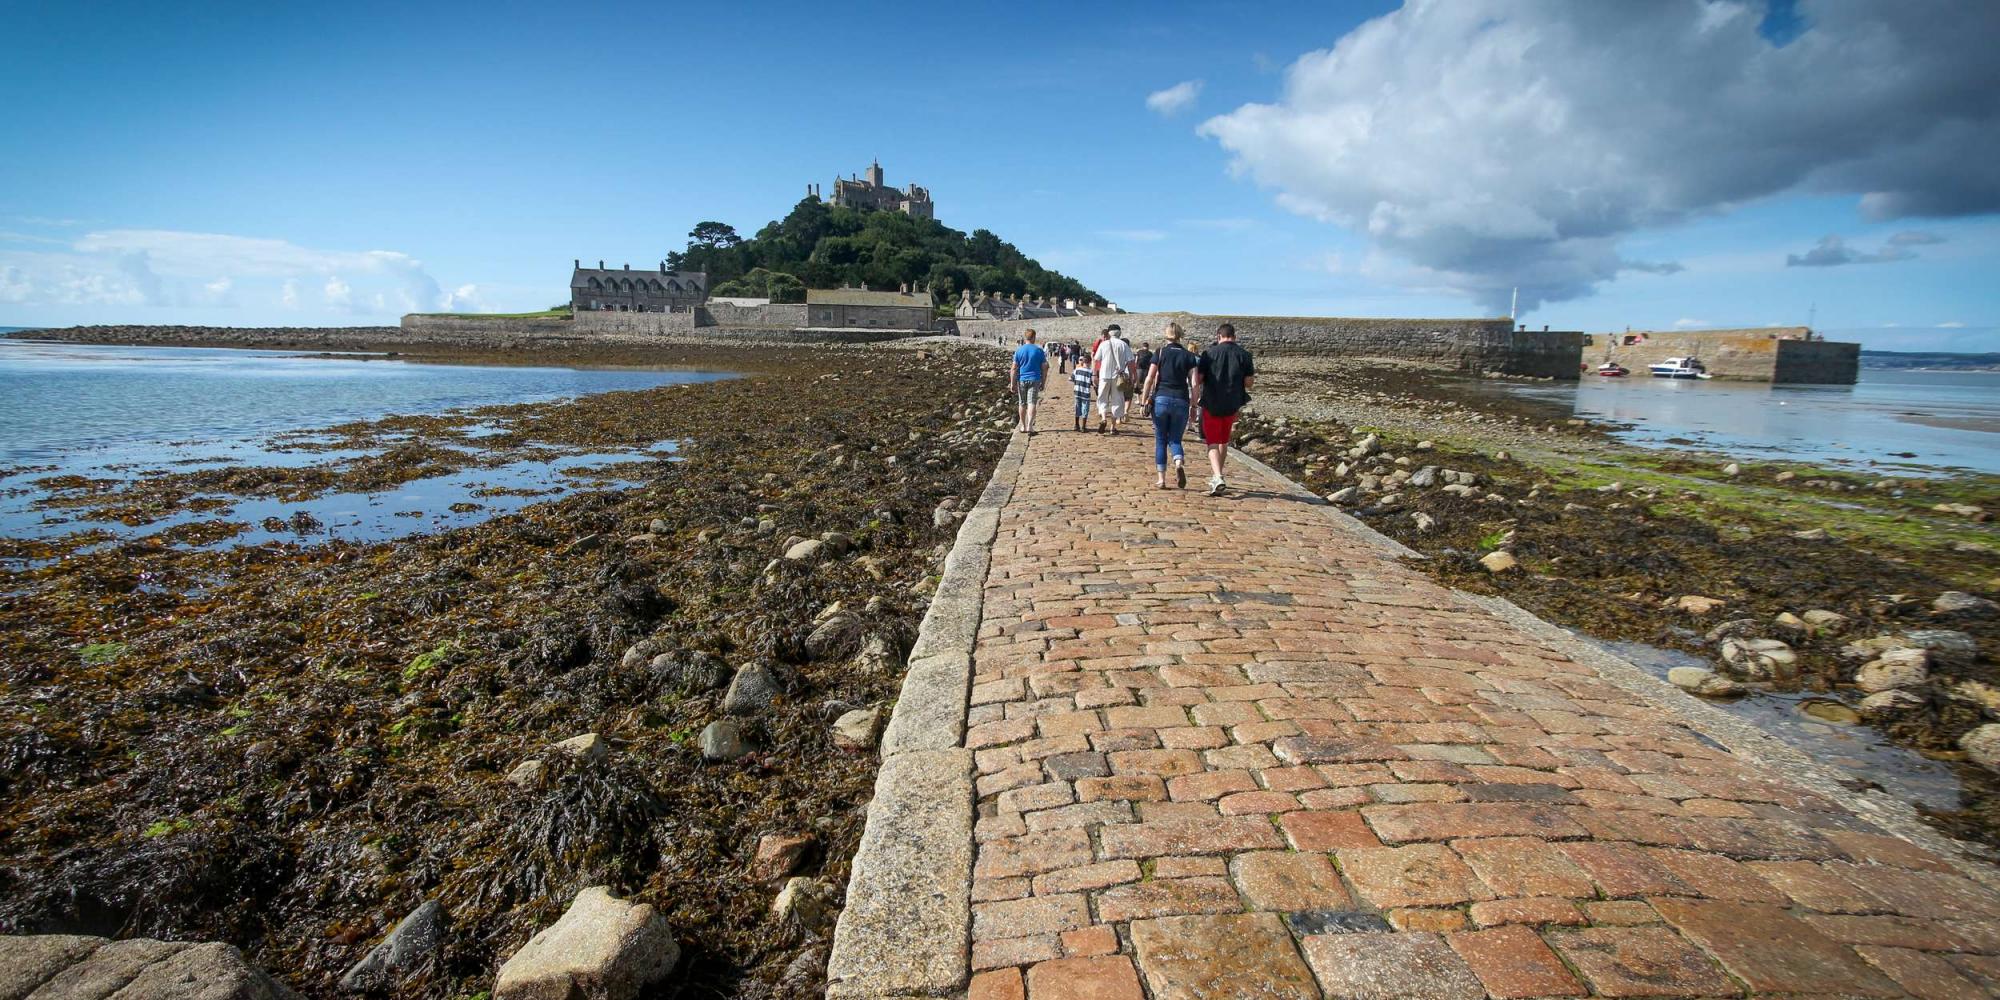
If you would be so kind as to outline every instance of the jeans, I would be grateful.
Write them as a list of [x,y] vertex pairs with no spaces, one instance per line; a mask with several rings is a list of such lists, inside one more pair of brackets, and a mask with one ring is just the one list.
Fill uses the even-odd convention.
[[1187,427],[1189,416],[1189,402],[1186,398],[1166,396],[1156,396],[1153,401],[1152,421],[1155,433],[1155,463],[1157,468],[1166,469],[1169,451],[1175,460],[1184,460],[1182,440]]

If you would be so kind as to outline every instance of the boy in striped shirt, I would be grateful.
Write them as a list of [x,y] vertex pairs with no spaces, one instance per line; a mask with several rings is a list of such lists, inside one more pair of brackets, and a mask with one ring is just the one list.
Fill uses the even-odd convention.
[[1070,375],[1075,403],[1075,431],[1084,431],[1094,391],[1094,377],[1087,358],[1080,358]]

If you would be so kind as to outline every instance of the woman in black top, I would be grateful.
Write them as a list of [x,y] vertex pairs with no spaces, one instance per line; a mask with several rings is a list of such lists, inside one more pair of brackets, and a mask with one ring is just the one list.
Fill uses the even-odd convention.
[[1168,325],[1166,336],[1167,341],[1153,359],[1148,371],[1142,395],[1149,400],[1148,408],[1155,432],[1155,464],[1158,471],[1157,488],[1165,489],[1168,458],[1171,453],[1178,488],[1186,488],[1186,478],[1182,441],[1188,424],[1190,383],[1199,359],[1181,346],[1183,329],[1177,323]]

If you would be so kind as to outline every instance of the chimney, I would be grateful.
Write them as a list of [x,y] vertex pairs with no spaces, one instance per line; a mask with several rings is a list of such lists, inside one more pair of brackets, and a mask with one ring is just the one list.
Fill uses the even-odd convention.
[[663,274],[667,273],[666,264],[664,260],[661,260],[659,266],[659,271]]
[[601,258],[597,265],[597,269],[601,270],[605,269],[605,263]]
[[629,271],[630,267],[629,263],[625,263],[623,266],[623,270]]
[[573,259],[573,268],[581,270],[580,263],[580,259]]

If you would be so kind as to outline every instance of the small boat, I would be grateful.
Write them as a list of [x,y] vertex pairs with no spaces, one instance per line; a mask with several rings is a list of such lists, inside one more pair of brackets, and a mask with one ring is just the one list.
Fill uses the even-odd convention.
[[1711,378],[1700,361],[1691,357],[1676,357],[1648,366],[1651,376],[1657,378],[1682,379],[1706,379]]
[[1629,369],[1614,362],[1608,361],[1598,367],[1596,374],[1603,377],[1624,377],[1630,374]]

